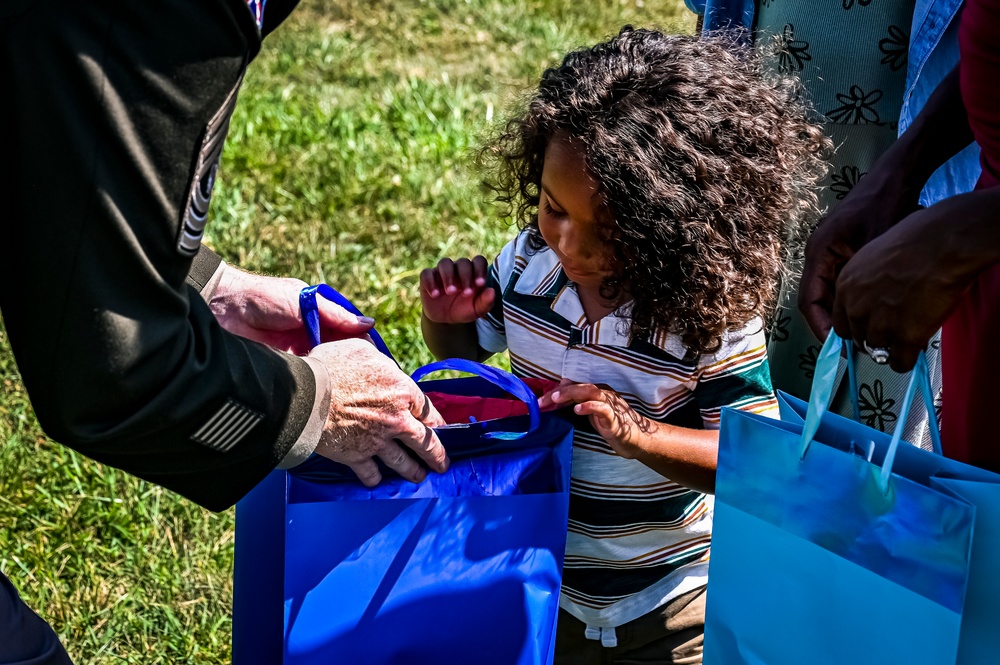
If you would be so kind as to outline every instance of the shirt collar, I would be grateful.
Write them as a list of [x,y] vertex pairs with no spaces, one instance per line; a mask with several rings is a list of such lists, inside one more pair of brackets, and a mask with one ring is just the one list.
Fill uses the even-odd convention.
[[[629,347],[628,324],[632,303],[625,303],[617,310],[592,325],[588,324],[574,284],[568,280],[556,255],[546,246],[527,257],[527,262],[514,287],[514,291],[519,294],[550,299],[552,311],[564,318],[574,327],[581,330],[581,343],[591,345],[613,346],[625,348]],[[678,359],[685,358],[687,351],[679,336],[660,328],[648,340],[650,344]]]

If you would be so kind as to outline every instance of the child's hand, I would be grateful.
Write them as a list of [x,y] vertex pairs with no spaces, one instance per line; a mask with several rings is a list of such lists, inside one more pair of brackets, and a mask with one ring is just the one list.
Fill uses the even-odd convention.
[[456,261],[446,258],[442,259],[436,268],[423,270],[420,277],[421,295],[424,315],[432,322],[448,324],[471,323],[486,315],[492,309],[496,296],[493,288],[486,288],[488,263],[484,256],[477,256],[472,260],[463,258]]
[[592,425],[609,444],[616,453],[623,457],[631,459],[637,458],[644,450],[643,442],[649,434],[657,430],[657,423],[635,412],[622,397],[612,390],[602,388],[592,384],[578,384],[564,378],[554,390],[542,396],[539,400],[540,407],[544,408],[552,404],[559,406],[575,404],[574,413],[581,415],[587,415]]

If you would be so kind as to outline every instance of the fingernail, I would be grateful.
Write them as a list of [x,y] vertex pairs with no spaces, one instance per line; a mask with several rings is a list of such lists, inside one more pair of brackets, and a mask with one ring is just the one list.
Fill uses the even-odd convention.
[[432,298],[435,298],[439,296],[440,295],[440,291],[435,289],[430,294]]
[[576,405],[574,408],[574,412],[578,414],[581,413],[582,409],[582,405]]
[[464,288],[463,294],[467,296],[469,296],[473,294],[474,293],[473,289],[469,288],[465,289]]
[[561,396],[559,391],[554,391],[556,392],[551,393],[550,397],[553,401],[557,401],[559,400]]
[[367,325],[374,325],[375,319],[370,317],[364,316],[357,316],[358,322]]
[[446,286],[445,292],[448,294],[454,294],[458,291],[457,287],[451,286],[447,287]]

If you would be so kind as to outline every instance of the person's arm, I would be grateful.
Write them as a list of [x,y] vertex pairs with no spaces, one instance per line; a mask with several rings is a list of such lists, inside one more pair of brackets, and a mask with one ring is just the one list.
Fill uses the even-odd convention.
[[477,321],[487,316],[498,302],[496,295],[495,281],[488,273],[488,263],[484,257],[477,256],[473,259],[442,259],[435,268],[422,270],[420,281],[422,308],[421,326],[425,342],[432,353],[437,359],[458,358],[483,361],[493,354],[480,347]]
[[702,416],[704,430],[673,426],[653,421],[638,414],[614,391],[587,384],[562,383],[552,394],[543,396],[540,405],[576,403],[575,413],[589,416],[591,423],[618,454],[641,461],[654,470],[680,484],[705,493],[714,493],[718,446],[718,430],[723,406],[757,413],[775,414],[777,407],[771,385],[763,330],[760,321],[752,321],[742,332],[728,334],[721,349],[715,354],[703,356],[699,363],[697,383],[693,387],[693,395]]
[[[376,485],[382,476],[371,458],[377,455],[402,476],[419,483],[425,476],[425,470],[393,440],[400,440],[423,456],[431,467],[442,471],[446,463],[442,450],[422,425],[441,423],[434,410],[399,370],[367,346],[331,345],[327,342],[365,337],[374,322],[371,318],[355,316],[327,299],[317,299],[322,346],[305,359],[313,371],[316,387],[313,409],[303,430],[277,466],[290,469],[315,452],[351,466],[367,486]],[[203,245],[189,270],[187,282],[197,287],[221,326],[229,332],[281,351],[303,355],[310,351],[298,297],[305,283],[296,279],[255,275],[227,265]],[[361,401],[369,407],[381,405],[382,414],[366,418],[363,414],[347,415]],[[397,434],[391,437],[376,433],[388,424],[385,420],[396,420]],[[335,371],[331,373],[323,363],[330,362]]]
[[826,217],[812,233],[807,244],[799,291],[798,305],[810,327],[820,340],[824,339],[834,323],[831,319],[837,276],[845,264],[864,246],[918,209],[921,190],[935,170],[971,143],[973,139],[959,89],[959,77],[957,67],[937,88],[913,123],[879,159],[831,214]]
[[914,365],[918,354],[942,325],[977,275],[1000,260],[1000,186],[951,197],[910,215],[881,236],[864,246],[844,268],[837,280],[832,316],[834,328],[840,336],[872,347],[890,349],[889,365],[898,372],[909,371]]
[[[50,436],[96,459],[172,489],[215,511],[232,505],[288,456],[318,412],[319,450],[360,467],[353,444],[395,461],[402,449],[390,439],[396,434],[420,447],[432,468],[444,468],[444,452],[422,425],[440,422],[399,368],[372,365],[353,339],[322,346],[309,361],[225,331],[196,289],[186,284],[225,131],[248,53],[256,48],[256,28],[242,6],[177,0],[177,10],[165,14],[139,2],[111,15],[85,2],[47,12],[41,1],[0,39],[0,85],[11,94],[0,110],[3,126],[22,128],[0,136],[5,242],[0,244],[0,300],[9,339],[41,426]],[[368,397],[372,408],[349,423],[336,417],[336,408]],[[337,428],[371,435],[348,443],[337,437]]]
[[714,493],[719,434],[717,430],[700,430],[675,426],[654,421],[635,412],[620,395],[609,389],[603,389],[592,384],[579,384],[564,380],[558,387],[540,399],[540,407],[574,405],[574,412],[588,417],[593,427],[609,444],[616,453],[625,458],[638,460],[655,471],[677,483],[704,493]]

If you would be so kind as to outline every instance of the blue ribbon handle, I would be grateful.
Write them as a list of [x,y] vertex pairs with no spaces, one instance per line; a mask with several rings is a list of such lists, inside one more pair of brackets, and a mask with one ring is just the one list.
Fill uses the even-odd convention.
[[[943,455],[939,427],[938,429],[929,365],[925,354],[922,350],[912,372],[918,376],[917,386],[921,392],[924,403],[928,413],[928,430],[934,454]],[[858,398],[859,393],[856,369],[856,360],[852,341],[844,340],[847,357],[849,387],[855,419],[859,423],[861,419]],[[901,417],[895,431],[901,431],[908,415],[909,406],[907,403],[900,411]]]
[[[822,418],[828,411],[835,386],[841,348],[846,344],[832,330],[818,355],[809,402],[801,439],[800,458],[804,458],[819,428]],[[930,435],[936,452],[940,455],[941,447],[940,434],[937,430],[929,368],[925,353],[921,351],[912,372],[900,411],[901,418],[894,432],[882,466],[879,482],[881,490],[886,494],[897,450],[902,438],[903,424],[910,408],[915,391],[919,389],[929,416]],[[851,366],[854,362],[852,348],[848,345],[849,378],[851,391],[857,394],[856,375]]]
[[486,380],[522,401],[527,405],[529,414],[529,427],[527,431],[518,433],[500,432],[491,432],[483,434],[484,438],[493,438],[514,439],[521,438],[538,429],[540,422],[540,411],[536,397],[531,389],[524,381],[510,373],[491,366],[465,359],[447,359],[426,365],[416,370],[411,376],[414,381],[418,381],[433,372],[444,370],[453,370],[475,375]]
[[[300,309],[311,347],[315,347],[321,343],[320,326],[320,319],[318,310],[317,295],[323,296],[327,300],[331,301],[357,316],[362,316],[361,312],[346,298],[327,284],[320,284],[302,288],[299,297]],[[373,328],[368,334],[378,350],[388,357],[393,357],[388,348],[378,333]]]
[[836,334],[831,331],[817,357],[800,447],[800,459],[804,458],[819,428],[822,418],[827,412],[835,390],[842,341]]

